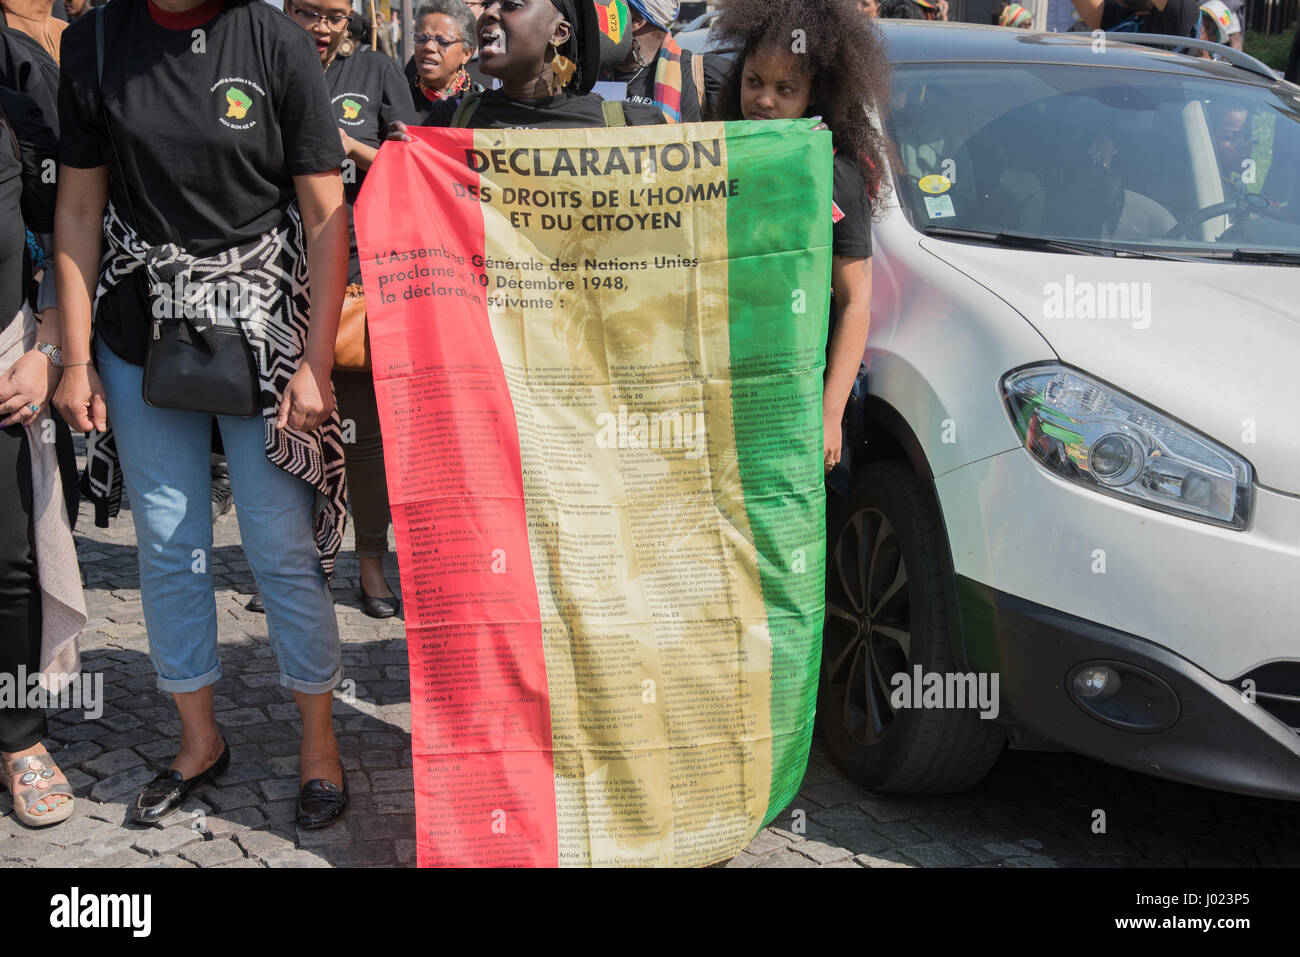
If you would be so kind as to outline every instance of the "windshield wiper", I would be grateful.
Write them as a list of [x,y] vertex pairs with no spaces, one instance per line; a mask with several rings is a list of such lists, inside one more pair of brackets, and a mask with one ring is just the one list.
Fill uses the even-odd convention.
[[1121,248],[1101,243],[1092,243],[1080,240],[1066,240],[1008,231],[997,232],[950,227],[928,226],[922,230],[925,235],[937,238],[969,240],[1022,249],[1083,255],[1169,260],[1180,258],[1168,254],[1136,249]]
[[1241,262],[1264,263],[1288,265],[1300,265],[1300,252],[1268,249],[1235,248],[1231,249],[1189,250],[1188,255],[1203,259],[1224,260]]

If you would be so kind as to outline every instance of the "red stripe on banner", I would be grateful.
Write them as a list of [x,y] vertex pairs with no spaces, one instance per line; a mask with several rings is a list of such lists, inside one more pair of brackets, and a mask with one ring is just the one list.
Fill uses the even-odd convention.
[[411,129],[415,143],[385,144],[368,173],[354,216],[367,298],[369,332],[406,619],[410,678],[418,860],[420,866],[556,866],[558,849],[550,712],[538,599],[529,546],[519,442],[513,405],[489,322],[485,290],[470,257],[484,254],[485,234],[476,174],[465,163],[475,140],[471,131]]

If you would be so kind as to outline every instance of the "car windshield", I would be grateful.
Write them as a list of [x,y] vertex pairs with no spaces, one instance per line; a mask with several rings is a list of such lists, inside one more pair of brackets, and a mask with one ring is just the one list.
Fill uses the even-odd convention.
[[1195,255],[1265,250],[1294,255],[1300,252],[1300,95],[1253,84],[1145,70],[1033,63],[1029,64],[902,64],[895,68],[889,127],[901,161],[895,172],[900,201],[915,228],[943,227],[1097,243],[1104,247],[1182,251]]

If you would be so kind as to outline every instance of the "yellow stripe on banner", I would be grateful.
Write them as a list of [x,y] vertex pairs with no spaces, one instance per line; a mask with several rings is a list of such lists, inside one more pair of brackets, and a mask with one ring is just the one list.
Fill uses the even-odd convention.
[[[745,510],[732,413],[729,359],[726,131],[720,123],[684,127],[535,133],[491,131],[475,137],[484,162],[487,293],[492,329],[511,391],[521,444],[531,557],[539,591],[552,719],[560,865],[703,865],[738,852],[757,829],[768,806],[771,775],[771,651],[756,554]],[[609,169],[615,146],[629,172]],[[556,155],[567,149],[574,173]]]

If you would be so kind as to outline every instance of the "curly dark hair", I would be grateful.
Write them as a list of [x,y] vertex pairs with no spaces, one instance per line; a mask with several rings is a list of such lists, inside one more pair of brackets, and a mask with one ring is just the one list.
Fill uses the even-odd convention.
[[[866,182],[876,210],[889,187],[883,171],[892,151],[883,130],[889,102],[889,66],[881,33],[851,0],[727,0],[714,27],[724,47],[740,50],[717,100],[719,119],[741,120],[741,84],[746,58],[766,46],[792,50],[792,38],[799,42],[797,56],[812,77],[812,90],[807,115],[821,115],[832,132],[835,149],[855,164]],[[875,124],[868,115],[866,106],[874,111]]]

